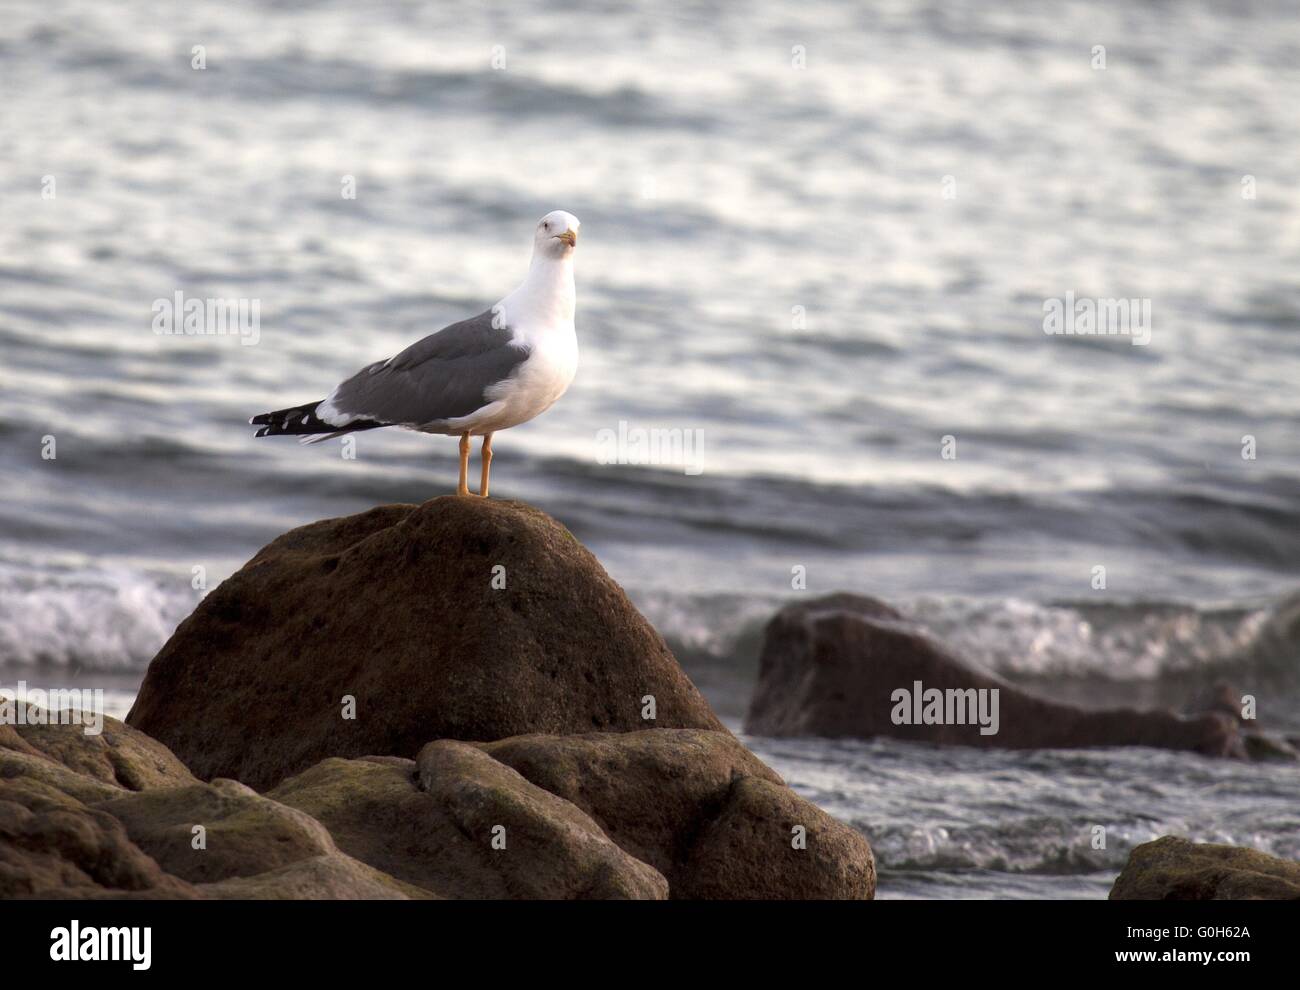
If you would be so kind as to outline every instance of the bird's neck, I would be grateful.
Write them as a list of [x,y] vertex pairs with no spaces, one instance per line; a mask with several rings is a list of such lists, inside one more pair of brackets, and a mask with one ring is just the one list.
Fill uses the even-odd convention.
[[557,325],[572,325],[574,319],[576,294],[571,254],[556,258],[534,253],[527,276],[519,287],[502,301],[508,322],[521,322],[546,326]]

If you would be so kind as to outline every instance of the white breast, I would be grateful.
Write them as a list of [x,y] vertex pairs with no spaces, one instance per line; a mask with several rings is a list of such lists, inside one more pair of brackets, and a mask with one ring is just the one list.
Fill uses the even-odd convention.
[[527,421],[544,412],[562,396],[574,379],[578,364],[578,349],[575,329],[571,323],[565,327],[554,327],[532,334],[524,332],[519,335],[530,348],[529,358],[521,364],[513,376],[492,389],[489,398],[505,403],[500,430]]
[[509,428],[530,420],[550,408],[567,389],[575,376],[578,363],[578,349],[574,321],[576,297],[570,253],[552,256],[535,252],[528,276],[518,288],[493,307],[493,312],[502,316],[513,332],[512,343],[529,349],[529,355],[507,379],[488,388],[485,393],[488,403],[470,415],[449,422],[447,432],[468,432],[479,435]]
[[571,323],[566,326],[554,326],[531,332],[526,329],[517,329],[515,340],[530,347],[529,357],[518,366],[512,376],[488,389],[486,393],[489,403],[469,416],[463,417],[448,424],[452,431],[480,435],[510,428],[531,420],[551,407],[565,392],[575,377],[578,364],[578,349],[575,329]]

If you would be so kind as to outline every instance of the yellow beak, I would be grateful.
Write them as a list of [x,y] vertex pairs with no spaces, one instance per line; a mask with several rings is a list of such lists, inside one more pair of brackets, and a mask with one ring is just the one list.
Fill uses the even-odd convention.
[[571,247],[576,246],[577,232],[572,229],[568,229],[562,235],[557,235],[558,239],[562,240]]

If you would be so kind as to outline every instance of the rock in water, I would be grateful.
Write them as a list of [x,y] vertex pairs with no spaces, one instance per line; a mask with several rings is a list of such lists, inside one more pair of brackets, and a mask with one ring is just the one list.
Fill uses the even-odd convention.
[[[1244,757],[1246,753],[1235,720],[1217,712],[1184,719],[1170,712],[1121,709],[1091,711],[1036,696],[960,659],[888,605],[874,599],[848,594],[838,594],[782,609],[768,624],[760,661],[759,681],[746,718],[746,732],[772,736],[893,737],[915,741],[1006,748],[1062,748],[1108,746],[1145,746],[1194,751],[1208,755]],[[918,681],[923,693],[937,689],[945,699],[942,719],[895,721],[896,690],[915,695]],[[980,692],[998,691],[996,731],[984,734],[974,715]],[[967,713],[963,721],[948,717],[950,701],[953,714]],[[908,715],[920,707],[907,703]]]
[[[595,559],[563,526],[536,509],[515,502],[447,496],[416,506],[396,505],[296,528],[273,541],[201,602],[152,661],[127,723],[163,743],[200,778],[229,777],[262,790],[329,757],[384,755],[414,758],[426,742],[442,738],[488,741],[529,733],[564,734],[666,728],[723,728],[659,636]],[[647,704],[654,707],[654,721],[642,717]]]
[[872,899],[877,881],[873,853],[865,837],[792,792],[779,777],[728,733],[684,730],[554,737],[530,736],[480,745],[487,754],[517,770],[523,777],[582,808],[623,849],[653,867],[669,880],[669,895],[676,899]]
[[[154,659],[128,721],[108,749],[58,733],[27,732],[10,759],[33,763],[36,743],[61,757],[41,770],[65,792],[80,794],[131,874],[115,888],[202,897],[699,898],[872,898],[875,864],[867,839],[802,799],[723,727],[660,638],[588,552],[560,525],[534,509],[508,502],[449,497],[315,524],[284,534],[206,598]],[[33,878],[22,890],[71,897],[44,875],[60,864],[34,858],[53,841],[11,855]],[[213,852],[194,853],[190,821],[203,821]]]
[[1279,734],[1262,731],[1259,723],[1253,716],[1248,718],[1244,713],[1244,693],[1227,681],[1217,680],[1210,689],[1192,698],[1187,710],[1191,713],[1217,712],[1232,720],[1238,726],[1246,754],[1253,760],[1271,760],[1293,762],[1300,760],[1300,753],[1292,743]]
[[1172,836],[1166,836],[1133,848],[1123,870],[1116,880],[1109,895],[1111,900],[1232,900],[1265,899],[1300,900],[1300,863],[1270,856],[1253,849],[1217,844],[1203,844]]

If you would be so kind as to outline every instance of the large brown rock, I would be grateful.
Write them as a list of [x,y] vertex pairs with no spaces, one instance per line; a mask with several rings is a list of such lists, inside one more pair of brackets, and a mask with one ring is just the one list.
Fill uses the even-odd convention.
[[[0,900],[21,897],[58,898],[141,897],[154,898],[191,898],[199,896],[191,886],[167,874],[151,858],[131,842],[120,822],[107,813],[89,807],[78,799],[33,777],[0,777]],[[0,773],[7,773],[13,766],[0,767]]]
[[102,736],[87,738],[71,725],[0,730],[0,894],[47,896],[450,898],[871,898],[875,888],[874,860],[866,838],[801,799],[721,725],[658,636],[595,561],[562,526],[527,506],[447,497],[418,507],[392,506],[295,530],[275,541],[205,599],[154,660],[126,726],[108,719]]
[[[197,892],[206,897],[396,899],[429,895],[341,852],[327,829],[306,814],[262,796],[239,782],[220,778],[214,782],[120,796],[95,806],[121,822],[131,840],[170,874],[195,885]],[[202,828],[201,841],[195,835],[196,826]]]
[[736,780],[715,816],[698,832],[682,872],[687,879],[686,897],[717,899],[867,899],[873,897],[876,883],[874,859],[865,839],[786,787],[758,777],[747,777]]
[[1217,844],[1201,844],[1171,835],[1134,847],[1123,870],[1115,881],[1109,896],[1113,900],[1243,900],[1266,899],[1300,900],[1300,863],[1270,856],[1253,849]]
[[[1165,711],[1118,709],[1094,711],[1038,697],[960,659],[889,606],[877,600],[849,594],[838,594],[784,608],[768,623],[760,661],[759,679],[746,720],[746,731],[769,736],[889,737],[934,743],[1013,748],[1054,748],[1112,746],[1145,746],[1194,751],[1215,756],[1245,756],[1245,750],[1235,721],[1218,712],[1187,718]],[[971,717],[966,724],[895,724],[895,690],[912,691],[919,680],[923,690],[958,691],[998,690],[998,726],[995,734],[984,734]]]
[[[427,897],[428,893],[393,878],[340,852],[326,829],[303,813],[262,797],[236,781],[197,782],[164,747],[115,720],[105,719],[103,735],[88,736],[76,725],[6,726],[0,734],[0,898],[276,898],[293,897],[384,898]],[[204,827],[203,843],[195,843],[194,828]]]
[[836,821],[786,787],[780,777],[727,733],[695,730],[663,730],[621,734],[592,733],[579,736],[525,736],[480,745],[483,750],[544,789],[569,800],[597,822],[610,838],[668,878],[670,896],[676,899],[869,899],[875,895],[875,866],[869,843],[859,832]]
[[389,874],[440,896],[483,898],[776,898],[867,899],[875,893],[874,861],[866,839],[797,796],[728,732],[683,729],[562,736],[532,735],[472,745],[450,740],[431,741],[413,762],[394,758],[330,759],[283,782],[266,796],[307,813],[328,828],[341,850]]
[[[154,659],[127,722],[165,744],[200,778],[231,777],[262,790],[330,756],[394,755],[411,759],[432,739],[493,740],[528,733],[622,732],[653,727],[722,728],[658,635],[596,561],[565,528],[541,512],[515,502],[448,496],[417,506],[395,505],[302,527],[279,537],[206,597]],[[654,696],[656,721],[642,718],[643,697]],[[344,696],[355,698],[355,720],[342,717]]]
[[118,819],[92,806],[98,802],[127,792],[123,781],[138,789],[194,781],[182,765],[154,741],[107,717],[102,735],[86,735],[79,724],[39,724],[47,718],[33,706],[25,705],[24,724],[0,725],[0,898],[29,897],[119,897],[190,898],[199,896],[188,884],[168,874],[152,859],[132,843]]
[[875,888],[874,862],[867,840],[791,792],[775,774],[726,731],[673,729],[557,736],[532,735],[479,744],[437,739],[422,747],[416,761],[396,757],[328,758],[262,795],[234,779],[196,780],[160,745],[109,719],[103,736],[86,737],[76,725],[23,728],[0,735],[0,897],[301,898],[871,898]]
[[[0,750],[44,756],[54,765],[101,782],[132,790],[141,790],[192,783],[195,779],[188,769],[165,746],[111,717],[105,717],[99,734],[87,734],[83,725],[46,718],[41,722],[34,706],[28,705],[29,716],[23,720],[26,724],[0,724]],[[0,699],[0,718],[7,722],[19,721],[5,717],[5,704],[15,704]]]
[[335,852],[301,859],[275,870],[250,876],[234,877],[197,888],[210,898],[242,900],[384,900],[429,899],[428,894],[385,875],[350,857]]
[[533,784],[473,746],[449,740],[432,742],[421,751],[418,767],[414,761],[329,759],[279,785],[271,794],[278,802],[303,810],[328,828],[341,850],[439,897],[537,899],[663,899],[667,894],[667,881],[652,868],[624,852],[575,806]]

